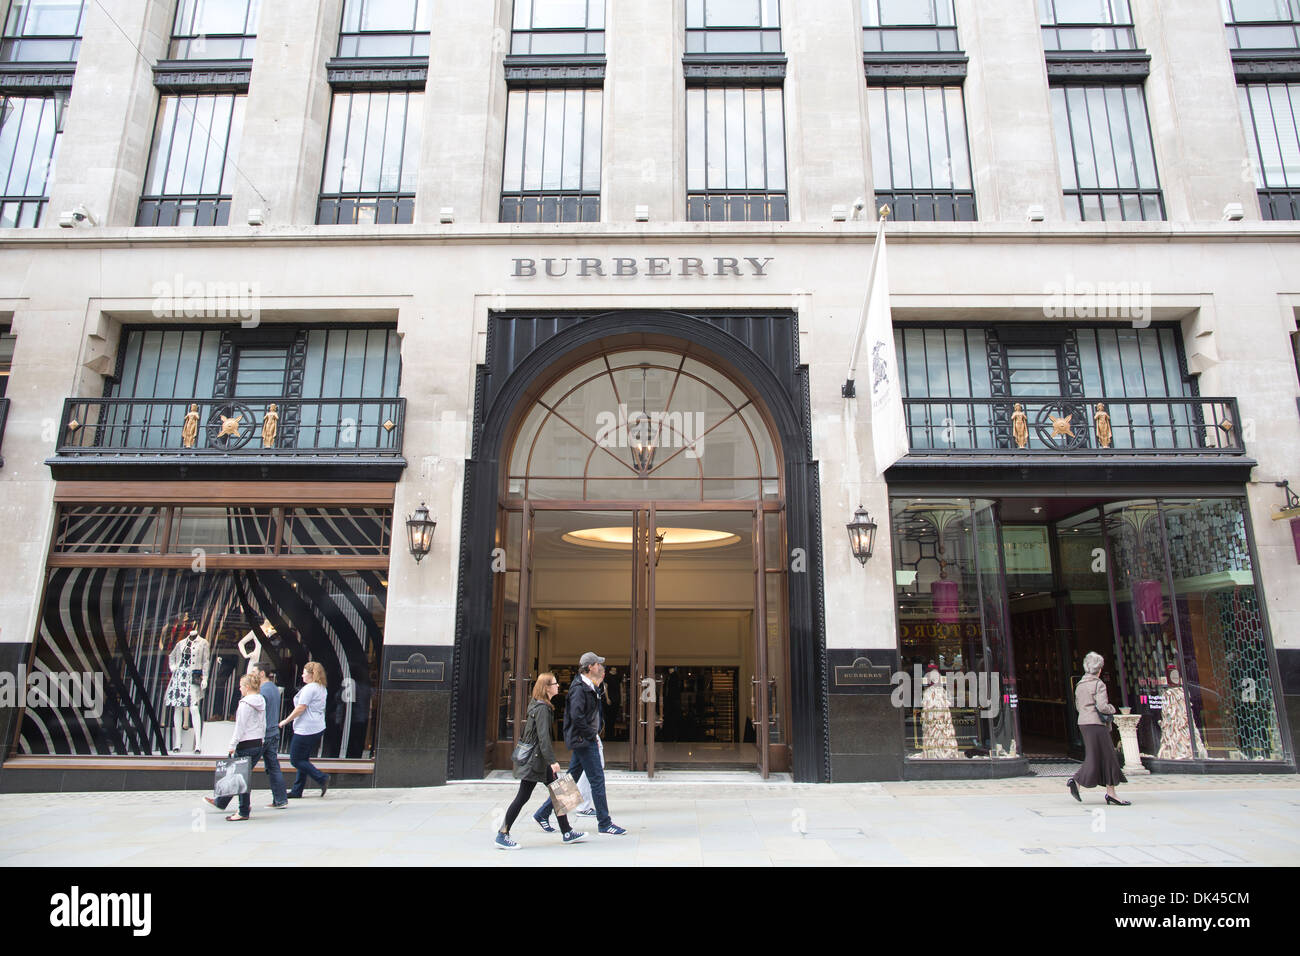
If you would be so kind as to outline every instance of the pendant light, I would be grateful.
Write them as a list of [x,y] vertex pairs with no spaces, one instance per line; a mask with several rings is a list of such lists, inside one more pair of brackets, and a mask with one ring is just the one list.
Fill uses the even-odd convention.
[[646,410],[646,376],[649,363],[642,363],[640,367],[642,371],[643,380],[641,416],[633,427],[629,440],[633,468],[639,477],[646,478],[652,470],[656,452],[649,417]]

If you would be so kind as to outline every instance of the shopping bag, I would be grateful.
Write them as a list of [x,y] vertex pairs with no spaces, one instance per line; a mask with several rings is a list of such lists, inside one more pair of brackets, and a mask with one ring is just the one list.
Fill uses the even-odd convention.
[[553,806],[558,815],[567,815],[577,810],[583,804],[583,798],[577,784],[567,772],[562,772],[555,781],[547,785],[550,792]]
[[217,759],[215,770],[214,797],[227,797],[249,792],[251,788],[252,760],[248,755],[239,757]]

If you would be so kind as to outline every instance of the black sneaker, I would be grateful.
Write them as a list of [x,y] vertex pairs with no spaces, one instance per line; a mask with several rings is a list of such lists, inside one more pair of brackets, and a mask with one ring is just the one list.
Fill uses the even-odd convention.
[[585,833],[574,830],[571,830],[563,835],[563,842],[566,844],[576,843],[585,839]]
[[325,796],[331,781],[331,775],[325,774],[324,780],[322,781],[320,791],[320,796],[323,797]]
[[534,815],[533,819],[545,833],[552,833],[556,832],[556,828],[551,823],[549,817],[545,818],[538,817]]
[[615,824],[612,823],[604,827],[599,827],[599,832],[606,835],[624,835],[629,831]]

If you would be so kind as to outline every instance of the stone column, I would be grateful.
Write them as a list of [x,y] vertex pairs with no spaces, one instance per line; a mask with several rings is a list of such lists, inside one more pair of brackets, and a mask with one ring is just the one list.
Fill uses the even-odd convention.
[[86,5],[78,64],[50,190],[50,198],[44,225],[57,227],[59,215],[83,204],[100,226],[133,226],[151,147],[157,104],[151,65],[167,53],[175,4],[168,0],[101,0]]
[[415,222],[437,224],[441,207],[452,207],[457,223],[496,222],[504,149],[506,98],[502,58],[508,52],[512,4],[506,0],[494,3],[455,3],[438,5],[430,45],[430,72],[423,113],[423,143],[415,208]]
[[1225,203],[1241,202],[1247,219],[1259,219],[1258,201],[1239,107],[1237,90],[1219,0],[1164,0],[1160,3],[1132,3],[1138,42],[1151,55],[1151,74],[1145,85],[1148,110],[1168,221],[1221,220]]
[[262,208],[266,225],[313,224],[322,173],[332,96],[323,64],[336,53],[342,14],[342,0],[304,0],[294,3],[263,3],[257,28],[257,41],[240,145],[236,160],[238,170],[232,188],[231,225],[245,224],[250,208]]
[[665,4],[662,0],[621,0],[607,4],[607,68],[604,89],[602,188],[601,221],[609,223],[632,221],[637,205],[648,205],[651,220],[661,221],[685,218],[685,107],[681,60],[684,44],[684,3]]
[[1142,715],[1134,714],[1116,714],[1113,719],[1120,732],[1121,744],[1124,756],[1124,773],[1126,777],[1134,776],[1149,775],[1149,771],[1142,765],[1139,744],[1137,737],[1137,727]]
[[1030,205],[1042,205],[1047,221],[1064,219],[1062,194],[1045,63],[1036,8],[1032,3],[989,3],[978,0],[955,0],[959,42],[969,58],[964,94],[978,217],[982,220],[1023,221]]

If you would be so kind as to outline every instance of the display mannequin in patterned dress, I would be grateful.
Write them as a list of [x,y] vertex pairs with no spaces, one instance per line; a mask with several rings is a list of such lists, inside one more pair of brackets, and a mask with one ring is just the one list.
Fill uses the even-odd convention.
[[1206,751],[1198,729],[1191,723],[1189,707],[1185,690],[1176,665],[1168,665],[1167,670],[1167,685],[1163,691],[1163,706],[1160,724],[1161,736],[1157,759],[1194,759],[1191,736],[1195,736],[1196,751],[1204,755]]
[[931,664],[923,681],[924,688],[922,700],[922,759],[953,759],[959,756],[947,692],[942,675],[935,665]]
[[174,752],[181,749],[184,713],[188,709],[191,717],[194,734],[194,753],[200,753],[202,728],[200,709],[202,691],[206,688],[210,651],[208,643],[195,629],[186,638],[175,645],[169,657],[171,676],[164,698],[164,705],[173,708],[174,720]]

